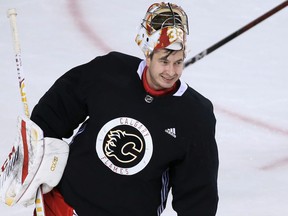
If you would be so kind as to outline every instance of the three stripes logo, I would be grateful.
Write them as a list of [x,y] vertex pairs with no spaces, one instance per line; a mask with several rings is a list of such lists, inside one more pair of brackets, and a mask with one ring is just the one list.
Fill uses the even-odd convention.
[[166,131],[165,132],[170,135],[174,137],[175,139],[176,137],[176,129],[174,128],[168,128],[164,130]]

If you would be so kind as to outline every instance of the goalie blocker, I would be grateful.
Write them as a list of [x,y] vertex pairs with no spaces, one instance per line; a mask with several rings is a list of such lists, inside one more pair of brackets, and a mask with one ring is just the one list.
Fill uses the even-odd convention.
[[19,203],[25,206],[33,204],[35,200],[37,189],[41,186],[44,194],[49,192],[58,184],[62,176],[68,158],[69,148],[67,143],[59,139],[43,137],[43,133],[40,127],[26,117],[22,116],[18,118],[18,125],[17,123],[18,133],[16,139],[11,151],[1,168],[0,173],[0,200],[10,206]]

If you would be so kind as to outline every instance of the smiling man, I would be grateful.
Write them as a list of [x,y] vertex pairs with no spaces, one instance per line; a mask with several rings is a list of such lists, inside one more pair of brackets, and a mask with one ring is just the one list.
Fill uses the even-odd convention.
[[[65,138],[69,138],[77,127],[82,125],[69,146],[69,156],[63,175],[59,175],[59,184],[44,195],[46,216],[97,216],[160,216],[166,205],[168,194],[171,188],[173,197],[172,206],[179,216],[215,216],[218,202],[217,180],[218,168],[218,155],[215,137],[215,120],[212,103],[180,79],[183,71],[183,65],[185,57],[186,37],[189,32],[187,15],[180,6],[170,3],[155,3],[148,8],[135,39],[144,54],[144,59],[117,52],[111,52],[104,56],[100,56],[85,64],[75,67],[60,77],[40,100],[33,110],[31,120],[43,130],[44,138],[52,137],[51,142],[42,144],[56,146]],[[49,185],[49,181],[43,177],[41,181]],[[30,185],[37,187],[37,183],[33,179]]]
[[156,51],[148,57],[146,62],[147,66],[147,72],[145,72],[146,77],[148,86],[155,90],[156,92],[162,90],[168,93],[176,89],[177,87],[176,83],[182,74],[183,68],[184,54],[184,50],[178,51],[173,51],[163,48]]

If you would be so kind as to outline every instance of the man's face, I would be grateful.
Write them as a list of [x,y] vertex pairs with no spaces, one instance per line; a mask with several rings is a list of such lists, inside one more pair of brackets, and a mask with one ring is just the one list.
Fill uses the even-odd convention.
[[148,69],[147,70],[147,80],[150,87],[155,90],[159,90],[171,88],[180,77],[182,75],[184,60],[184,52],[183,50],[179,51],[173,51],[173,52],[169,54],[169,51],[165,49],[160,49],[156,51],[155,51],[153,55],[153,57],[147,57],[146,60]]

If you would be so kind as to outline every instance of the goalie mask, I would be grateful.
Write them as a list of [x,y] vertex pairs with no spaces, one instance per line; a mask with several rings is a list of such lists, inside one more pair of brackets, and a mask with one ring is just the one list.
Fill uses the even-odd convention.
[[145,16],[140,26],[139,31],[137,35],[135,40],[138,45],[144,53],[148,57],[155,49],[166,48],[172,50],[185,50],[186,35],[190,34],[189,33],[188,24],[188,18],[186,14],[183,9],[175,4],[167,3],[162,2],[153,4],[149,7]]

